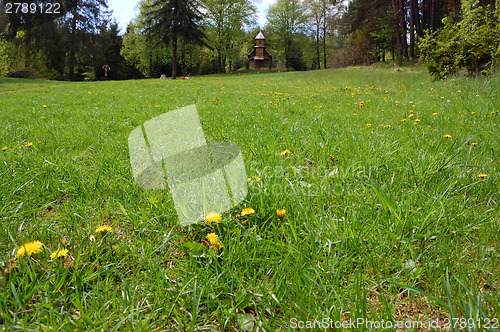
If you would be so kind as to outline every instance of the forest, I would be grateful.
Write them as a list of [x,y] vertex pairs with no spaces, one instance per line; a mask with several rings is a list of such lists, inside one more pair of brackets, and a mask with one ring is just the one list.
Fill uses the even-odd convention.
[[[255,5],[251,0],[140,0],[139,13],[121,32],[106,0],[66,0],[30,1],[16,7],[14,2],[3,0],[0,12],[0,76],[19,77],[41,77],[49,79],[78,81],[83,80],[126,79],[158,77],[162,74],[174,78],[178,76],[251,71],[247,55],[253,49],[255,37],[261,30],[266,38],[267,49],[273,57],[269,70],[299,71],[372,64],[381,61],[392,61],[400,66],[407,62],[423,62],[434,78],[444,78],[454,75],[490,75],[500,67],[500,0],[278,0],[269,8],[264,26],[258,26]],[[105,77],[104,64],[111,68]]]

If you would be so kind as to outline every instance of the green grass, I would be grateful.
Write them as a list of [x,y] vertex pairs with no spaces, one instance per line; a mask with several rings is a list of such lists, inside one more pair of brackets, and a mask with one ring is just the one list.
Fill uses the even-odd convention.
[[[441,329],[452,318],[471,319],[482,322],[500,318],[500,270],[499,266],[500,134],[500,78],[459,78],[434,82],[418,68],[389,69],[354,68],[298,73],[271,73],[194,77],[190,81],[147,80],[74,83],[32,80],[0,79],[0,147],[8,147],[0,153],[0,324],[13,329],[114,330],[154,331],[163,330],[286,330],[308,320],[354,321],[359,318],[374,321],[439,321]],[[128,156],[127,137],[135,127],[156,116],[195,102],[207,141],[231,141],[241,147],[250,178],[248,199],[224,215],[221,223],[180,228],[171,198],[165,190],[143,190],[134,184]],[[43,251],[30,257],[15,258],[21,244],[37,240],[43,242]],[[222,250],[200,245],[212,231],[221,237]],[[49,260],[51,251],[67,247],[71,257]],[[99,225],[112,225],[113,233],[94,233]],[[242,218],[239,214],[244,207],[253,207],[257,213]],[[285,208],[286,216],[279,219],[275,210]],[[482,330],[466,324],[455,329]]]

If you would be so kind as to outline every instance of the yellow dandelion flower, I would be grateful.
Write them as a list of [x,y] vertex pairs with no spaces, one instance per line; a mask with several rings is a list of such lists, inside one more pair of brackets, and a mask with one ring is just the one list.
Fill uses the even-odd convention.
[[103,226],[99,226],[95,231],[96,233],[107,232],[112,232],[113,230],[111,226],[107,225],[101,225]]
[[409,114],[409,116],[410,118],[414,116],[414,114]]
[[451,138],[452,136],[448,134],[446,134],[442,137],[447,138]]
[[52,259],[56,259],[60,257],[66,257],[68,254],[69,250],[67,249],[59,249],[61,250],[57,250],[51,253],[50,258]]
[[207,238],[210,242],[212,244],[220,241],[220,240],[217,234],[214,233],[210,233],[206,236]]
[[277,209],[276,212],[277,216],[281,218],[285,216],[286,214],[286,209]]
[[287,149],[286,149],[281,152],[281,156],[285,156],[291,152]]
[[34,241],[23,244],[17,251],[17,256],[18,258],[23,257],[26,255],[30,256],[33,254],[41,253],[43,245],[40,241]]
[[212,224],[210,223],[215,222],[220,223],[222,220],[222,216],[216,212],[214,211],[209,211],[205,219],[205,222],[208,224]]
[[25,147],[30,147],[34,144],[31,142],[30,142],[26,144]]
[[4,146],[4,148],[3,146],[1,150],[4,151],[8,149],[8,147]]
[[367,127],[371,127],[371,123],[367,123]]
[[390,125],[385,125],[386,128],[392,128],[392,126]]
[[477,146],[477,144],[479,143],[475,142],[470,143],[473,145],[471,146]]
[[257,182],[261,181],[261,178],[259,177],[255,177],[255,179]]
[[252,208],[244,208],[241,212],[241,216],[250,215],[255,213],[255,210]]
[[487,174],[483,173],[479,174],[478,173],[478,177],[482,179],[483,179],[488,176]]
[[415,119],[414,121],[416,122],[420,122],[420,119]]
[[249,177],[248,180],[248,182],[251,182],[252,181],[252,177]]
[[44,107],[42,108],[47,108],[47,106],[45,105],[41,105]]
[[206,236],[210,243],[210,244],[214,249],[219,248],[219,249],[223,247],[223,246],[218,235],[214,233],[210,233]]
[[403,123],[407,121],[406,119],[399,120],[401,121],[399,122]]
[[472,115],[476,113],[477,112],[471,112]]

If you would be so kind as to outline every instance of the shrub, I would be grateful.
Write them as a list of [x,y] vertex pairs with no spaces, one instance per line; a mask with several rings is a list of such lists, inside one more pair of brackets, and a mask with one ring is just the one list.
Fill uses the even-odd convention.
[[487,74],[492,67],[496,45],[496,27],[495,16],[488,6],[486,10],[474,0],[464,0],[462,3],[462,16],[460,20],[456,22],[449,18],[443,19],[444,27],[436,32],[426,32],[425,36],[419,41],[419,47],[423,56],[427,61],[427,66],[429,71],[434,78],[442,79],[455,74],[462,70],[470,75]]

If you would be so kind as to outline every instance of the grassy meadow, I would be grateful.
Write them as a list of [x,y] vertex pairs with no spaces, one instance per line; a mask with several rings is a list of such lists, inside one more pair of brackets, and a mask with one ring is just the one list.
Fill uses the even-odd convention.
[[[19,330],[250,331],[271,331],[310,327],[314,330],[430,331],[429,321],[439,324],[438,329],[478,331],[500,329],[500,78],[457,78],[436,82],[419,66],[401,68],[353,68],[304,72],[217,75],[193,77],[189,80],[141,80],[74,83],[0,78],[0,327]],[[180,227],[168,190],[143,190],[134,183],[128,154],[127,137],[134,128],[157,115],[195,103],[207,141],[233,141],[243,150],[250,193],[242,204],[222,214],[222,221]],[[347,325],[359,319],[386,323],[385,328],[374,325]],[[221,245],[211,245],[207,234],[216,233]],[[423,324],[397,328],[398,321]],[[256,213],[242,214],[243,208],[252,208]],[[285,208],[284,217],[276,213]]]

